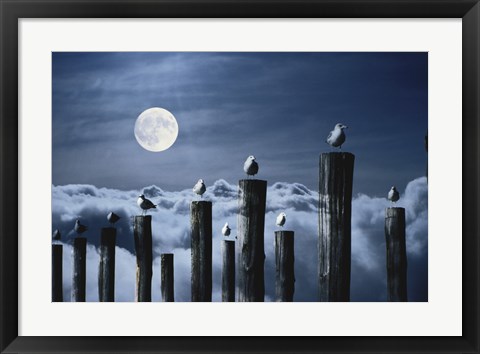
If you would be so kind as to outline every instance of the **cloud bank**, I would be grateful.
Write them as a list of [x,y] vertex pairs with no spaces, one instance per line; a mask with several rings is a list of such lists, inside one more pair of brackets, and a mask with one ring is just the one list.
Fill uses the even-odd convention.
[[[64,299],[69,302],[71,287],[71,241],[75,235],[72,229],[77,218],[89,227],[86,235],[89,243],[87,251],[87,301],[98,301],[98,276],[100,228],[109,226],[105,216],[112,210],[122,217],[117,224],[116,277],[115,281],[116,301],[134,301],[135,291],[135,262],[132,217],[141,213],[135,199],[141,193],[159,205],[152,213],[152,229],[154,258],[152,288],[152,301],[160,301],[160,253],[174,253],[175,301],[190,301],[190,202],[197,199],[190,189],[173,192],[164,190],[154,185],[138,190],[123,191],[115,189],[99,188],[92,185],[74,185],[52,186],[52,228],[61,230],[64,246]],[[295,230],[295,301],[317,301],[318,289],[317,281],[318,193],[298,183],[278,182],[268,186],[265,222],[265,279],[266,301],[274,301],[275,264],[274,245],[275,217],[283,210],[287,215],[286,229]],[[385,199],[359,194],[352,200],[352,252],[351,301],[386,301],[386,279],[384,221],[385,209],[390,203]],[[397,206],[406,207],[408,274],[408,292],[410,301],[428,301],[428,263],[427,182],[425,176],[409,182]],[[221,179],[208,186],[204,199],[213,202],[212,216],[213,232],[213,301],[221,301],[221,242],[222,238],[221,229],[225,222],[229,222],[234,237],[236,230],[238,202],[237,197],[238,187]]]

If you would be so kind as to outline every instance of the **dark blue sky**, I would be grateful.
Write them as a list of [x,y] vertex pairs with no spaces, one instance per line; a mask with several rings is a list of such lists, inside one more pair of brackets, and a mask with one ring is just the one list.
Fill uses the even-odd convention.
[[[278,181],[301,183],[314,190],[318,189],[318,155],[332,149],[323,141],[335,124],[341,122],[349,126],[344,150],[356,154],[354,193],[365,193],[372,196],[384,196],[393,183],[403,189],[409,181],[424,174],[427,160],[423,140],[427,131],[428,69],[427,53],[186,53],[53,53],[53,184],[60,185],[75,183],[122,189],[135,189],[154,184],[165,190],[182,190],[190,187],[201,177],[208,185],[221,178],[233,183],[244,177],[242,167],[247,155],[255,155],[260,165],[259,178],[268,180],[270,185]],[[179,135],[175,144],[168,150],[158,153],[148,152],[138,145],[133,132],[135,121],[140,113],[149,107],[162,107],[174,113],[179,125]]]

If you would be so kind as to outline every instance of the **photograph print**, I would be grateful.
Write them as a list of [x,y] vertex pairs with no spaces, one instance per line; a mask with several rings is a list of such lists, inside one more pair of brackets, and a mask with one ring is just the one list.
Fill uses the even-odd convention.
[[52,302],[428,302],[428,52],[52,52]]

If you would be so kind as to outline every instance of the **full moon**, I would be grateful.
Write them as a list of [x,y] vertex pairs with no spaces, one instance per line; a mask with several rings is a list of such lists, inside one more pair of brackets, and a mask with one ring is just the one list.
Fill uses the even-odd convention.
[[162,108],[154,107],[146,110],[139,115],[135,124],[134,132],[137,142],[146,150],[154,152],[158,152],[166,150],[172,146],[176,140],[178,135],[178,125],[176,120],[172,113]]

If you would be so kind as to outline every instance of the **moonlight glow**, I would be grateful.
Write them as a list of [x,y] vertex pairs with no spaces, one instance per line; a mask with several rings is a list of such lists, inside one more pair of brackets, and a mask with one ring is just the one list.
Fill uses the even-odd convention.
[[158,152],[166,150],[173,145],[177,138],[178,134],[178,125],[176,120],[172,113],[162,108],[155,107],[146,110],[140,114],[136,121],[134,131],[137,142],[145,149],[154,152]]

